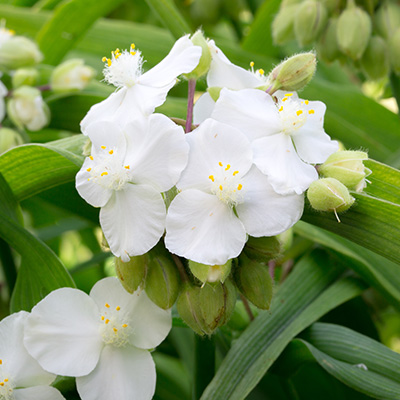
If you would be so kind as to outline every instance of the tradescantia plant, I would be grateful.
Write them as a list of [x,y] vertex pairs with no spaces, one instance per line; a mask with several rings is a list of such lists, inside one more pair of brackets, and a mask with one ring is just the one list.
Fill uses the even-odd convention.
[[[336,399],[400,399],[398,340],[400,292],[399,266],[400,176],[399,167],[400,122],[397,115],[362,94],[340,69],[329,69],[317,63],[317,52],[281,53],[272,43],[271,23],[277,12],[301,7],[295,2],[235,3],[236,12],[225,13],[225,21],[211,23],[195,12],[208,6],[199,0],[190,5],[156,0],[138,4],[111,1],[71,0],[62,3],[41,1],[27,7],[0,4],[0,14],[5,18],[0,31],[0,206],[1,323],[0,336],[0,399],[217,399],[318,399],[330,396]],[[365,7],[380,13],[389,6],[372,3]],[[278,13],[272,29],[285,28]],[[223,12],[225,6],[216,1],[213,11]],[[319,2],[317,8],[329,7],[332,2]],[[166,28],[155,27],[154,15]]]

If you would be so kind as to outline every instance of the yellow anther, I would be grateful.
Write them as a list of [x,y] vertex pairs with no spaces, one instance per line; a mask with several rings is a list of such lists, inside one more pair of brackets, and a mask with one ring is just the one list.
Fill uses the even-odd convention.
[[110,150],[109,153],[110,155],[113,154],[113,150]]
[[284,101],[289,100],[287,99],[289,98],[285,97],[281,100]]
[[279,112],[283,111],[283,107],[282,105],[279,109]]
[[1,359],[0,360],[0,365],[3,363]]
[[310,103],[308,102],[310,101],[306,100],[303,102],[307,105]]
[[136,51],[130,51],[130,53],[133,57],[136,53]]
[[225,169],[225,170],[229,170],[231,166],[232,165],[228,164],[227,165]]
[[[105,171],[101,173],[101,176],[109,175],[107,174],[109,173]],[[108,307],[109,307],[109,306],[108,305]]]
[[120,306],[117,306],[116,309],[118,311],[121,309]]
[[243,186],[241,185],[243,184],[239,184],[237,188],[239,190],[241,190]]
[[93,160],[93,156],[88,157],[91,159],[89,160]]
[[285,97],[288,97],[293,96],[293,93],[289,93],[285,94]]
[[106,149],[106,146],[101,146],[102,149]]
[[238,171],[234,171],[233,174],[234,177],[236,175],[240,172]]
[[222,185],[219,185],[219,188],[222,192],[223,188]]
[[255,64],[252,60],[250,63],[250,67],[253,68]]
[[215,180],[213,175],[210,175],[209,178],[213,183],[214,181]]
[[118,59],[121,55],[122,54],[119,53],[115,54],[115,59]]
[[116,334],[118,331],[118,329],[114,327],[113,330]]
[[104,315],[103,317],[102,315],[101,320],[104,321],[105,319]]
[[301,110],[299,110],[296,112],[297,116],[299,116],[304,112]]
[[105,303],[105,306],[106,308],[110,308],[110,305],[107,303]]
[[6,378],[5,377],[4,382],[8,382],[8,378]]
[[115,53],[121,53],[120,49],[118,47],[115,51]]
[[223,167],[221,166],[223,166],[222,162],[219,162],[219,166]]
[[89,181],[92,179],[90,178],[86,179]]
[[136,49],[134,48],[136,47],[134,43],[132,43],[131,46],[132,49]]
[[109,68],[112,64],[112,63],[111,59],[107,59],[107,64]]
[[107,324],[111,321],[108,319],[107,319],[105,320],[105,324]]
[[309,114],[314,114],[315,112],[312,108],[310,111],[309,109]]
[[125,324],[124,324],[123,323],[122,328],[125,328],[129,325]]
[[107,57],[102,57],[102,62],[106,62],[107,61]]
[[90,172],[91,170],[91,168],[89,168],[88,167],[87,172]]
[[4,386],[4,382],[0,382],[0,386]]
[[264,75],[265,71],[263,69],[259,69],[258,72],[262,75]]
[[123,168],[127,169],[130,169],[130,166],[128,165]]

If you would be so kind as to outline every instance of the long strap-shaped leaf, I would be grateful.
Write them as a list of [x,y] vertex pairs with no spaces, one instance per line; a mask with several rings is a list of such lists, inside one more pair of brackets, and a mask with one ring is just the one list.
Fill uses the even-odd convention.
[[203,394],[201,400],[242,400],[255,386],[293,337],[320,317],[340,304],[360,294],[363,289],[363,285],[356,281],[347,279],[337,281],[340,271],[329,262],[329,258],[325,252],[317,250],[302,258],[292,273],[279,290],[273,301],[270,311],[262,313],[255,319],[234,344],[221,365],[215,376]]

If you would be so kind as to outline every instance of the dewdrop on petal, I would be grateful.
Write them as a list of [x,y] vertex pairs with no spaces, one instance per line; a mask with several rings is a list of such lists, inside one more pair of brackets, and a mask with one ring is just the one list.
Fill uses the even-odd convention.
[[189,268],[192,273],[199,281],[203,283],[207,282],[211,283],[216,282],[224,282],[230,274],[232,265],[232,260],[228,260],[225,264],[221,265],[208,265],[199,263],[189,260]]

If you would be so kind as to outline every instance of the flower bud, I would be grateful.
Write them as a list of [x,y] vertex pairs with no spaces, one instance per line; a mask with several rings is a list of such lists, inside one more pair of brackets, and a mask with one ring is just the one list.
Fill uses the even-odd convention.
[[322,3],[325,7],[327,9],[328,13],[331,13],[339,8],[341,0],[316,0]]
[[337,41],[337,24],[338,20],[335,16],[335,18],[329,18],[328,24],[326,28],[320,37],[317,47],[317,51],[320,58],[324,61],[330,63],[334,61],[339,58],[342,54],[339,48]]
[[360,59],[364,52],[368,44],[371,34],[372,25],[371,20],[367,12],[351,3],[349,3],[349,7],[345,10],[342,13],[339,17],[337,27],[337,39],[339,47],[343,53],[347,55],[354,60]]
[[230,273],[232,264],[232,260],[228,260],[226,264],[220,265],[207,265],[199,263],[189,260],[189,268],[194,276],[203,283],[208,282],[212,283],[215,282],[224,282]]
[[200,335],[210,335],[220,326],[224,325],[230,318],[235,306],[237,294],[235,286],[227,279],[225,283],[207,284],[201,287],[186,283],[177,300],[177,309],[179,314],[188,326]]
[[202,49],[202,53],[201,57],[197,66],[193,71],[189,73],[184,75],[188,79],[197,79],[201,77],[207,73],[210,67],[212,56],[207,41],[204,36],[203,32],[201,30],[197,30],[192,36],[191,39],[192,43],[196,46],[200,46]]
[[36,43],[26,37],[18,36],[13,36],[0,45],[0,69],[2,68],[12,70],[28,66],[34,65],[40,62],[43,58],[42,54],[39,49]]
[[389,51],[391,67],[396,74],[400,75],[400,27],[399,27],[391,38],[389,42]]
[[12,84],[13,88],[17,88],[23,86],[31,86],[35,85],[38,79],[39,73],[35,68],[21,68],[17,70],[16,70],[12,76]]
[[374,15],[374,25],[379,35],[386,39],[390,39],[393,35],[396,30],[400,25],[400,6],[398,2],[385,0],[382,4],[378,9]]
[[179,272],[169,253],[166,251],[160,251],[158,249],[148,252],[148,272],[146,277],[145,288],[146,293],[151,300],[158,306],[163,309],[168,309],[172,307],[178,297],[180,286],[180,279]]
[[350,194],[346,186],[334,178],[324,178],[312,182],[307,192],[307,196],[310,203],[313,208],[319,211],[329,211],[340,212],[345,211],[351,207],[355,200]]
[[144,255],[131,257],[128,262],[124,262],[119,258],[115,258],[115,267],[118,279],[119,279],[122,285],[128,293],[132,293],[136,291],[139,287],[143,287],[147,273],[148,269],[147,264],[147,254]]
[[84,60],[80,59],[70,59],[57,66],[53,71],[51,77],[50,81],[51,89],[56,92],[70,91],[77,90],[81,90],[85,88],[93,77],[95,76],[96,72],[94,69],[88,66],[84,65]]
[[366,49],[361,59],[361,63],[360,64],[363,71],[368,78],[372,80],[377,80],[383,78],[387,76],[390,70],[390,63],[389,58],[388,47],[385,40],[378,36],[372,36]]
[[312,0],[306,0],[299,7],[294,20],[294,30],[297,40],[301,46],[307,45],[313,43],[326,25],[328,15],[325,6],[320,2]]
[[268,78],[269,81],[272,86],[269,93],[272,93],[278,90],[292,91],[296,91],[303,88],[305,86],[311,81],[316,69],[316,58],[315,53],[309,52],[307,53],[302,53],[291,57],[281,63],[273,69]]
[[239,258],[239,265],[234,272],[234,279],[238,288],[243,295],[257,307],[261,309],[269,309],[272,298],[273,290],[273,281],[269,273],[268,265],[262,262],[251,260],[243,254]]
[[268,262],[269,260],[277,258],[281,254],[282,248],[282,244],[276,235],[271,237],[258,237],[260,238],[253,237],[249,237],[247,242],[243,250],[245,255],[252,260],[256,260],[260,262]]
[[356,190],[361,187],[361,191],[365,186],[365,177],[369,175],[372,172],[364,166],[363,161],[368,159],[368,154],[361,151],[339,151],[334,153],[319,167],[319,171],[324,177],[331,178],[335,178],[351,190]]
[[25,127],[32,131],[38,131],[48,124],[50,120],[50,111],[47,105],[43,100],[40,91],[35,88],[27,86],[22,86],[14,91],[11,98],[8,103],[7,108],[8,114],[11,120],[20,128]]
[[285,7],[281,7],[278,13],[275,17],[272,23],[272,32],[273,42],[278,45],[284,44],[286,42],[295,38],[294,33],[294,20],[299,4],[293,4]]
[[0,154],[12,148],[20,145],[24,143],[24,142],[21,136],[17,131],[7,128],[0,128]]

